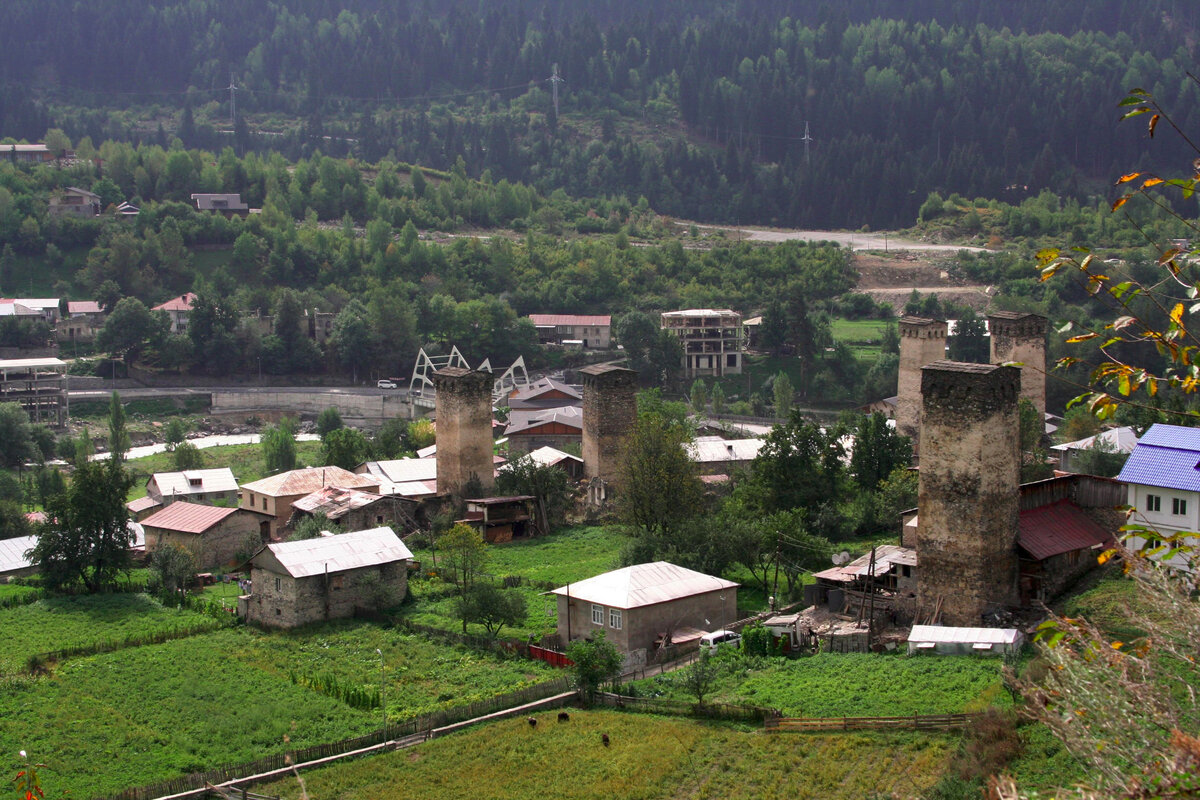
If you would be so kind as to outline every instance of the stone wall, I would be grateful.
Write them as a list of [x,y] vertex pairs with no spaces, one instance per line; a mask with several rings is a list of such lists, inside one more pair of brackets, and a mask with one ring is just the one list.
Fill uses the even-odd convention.
[[436,392],[436,409],[438,489],[441,493],[456,492],[475,475],[485,490],[494,485],[491,391],[494,377],[489,373],[457,367],[448,367],[434,373],[433,380]]
[[347,425],[376,429],[387,420],[395,418],[410,419],[414,416],[412,407],[406,395],[399,393],[366,394],[314,391],[213,391],[211,397],[211,415],[240,419],[256,416],[265,419],[277,419],[281,416],[315,417],[329,407],[336,407]]
[[400,561],[384,565],[296,579],[286,574],[279,574],[258,568],[251,569],[252,592],[246,605],[247,621],[265,627],[291,628],[315,622],[352,616],[355,606],[372,607],[373,600],[371,596],[376,580],[392,587],[394,602],[398,602],[405,596],[407,588],[407,561]]
[[995,312],[988,315],[991,353],[990,361],[995,364],[1014,362],[1022,364],[1021,373],[1021,397],[1029,399],[1043,416],[1046,411],[1046,340],[1048,321],[1045,317],[1033,314],[1016,312]]
[[583,380],[582,439],[582,452],[584,463],[584,473],[587,478],[599,477],[606,481],[615,482],[619,476],[625,439],[636,421],[636,386],[637,374],[634,370],[609,364],[588,366],[580,371]]
[[943,361],[922,368],[923,415],[921,429],[922,448],[918,496],[920,527],[917,539],[919,570],[918,600],[923,613],[928,614],[941,597],[944,625],[979,626],[982,616],[1013,604],[1017,598],[1018,567],[1016,545],[1019,516],[1019,440],[1017,410],[1021,374],[1017,368]]
[[948,326],[944,321],[912,317],[901,317],[899,324],[900,344],[897,405],[895,415],[897,431],[913,438],[915,447],[919,442],[921,412],[921,370],[925,365],[944,360]]
[[231,564],[238,553],[244,550],[247,539],[259,540],[259,516],[238,510],[201,535],[152,527],[145,527],[147,553],[151,553],[160,546],[172,544],[189,549],[195,556],[199,570],[210,570]]

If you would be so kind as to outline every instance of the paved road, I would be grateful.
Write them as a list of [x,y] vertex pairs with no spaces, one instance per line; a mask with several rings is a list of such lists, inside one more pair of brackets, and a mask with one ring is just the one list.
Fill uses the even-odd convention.
[[[157,387],[121,388],[117,390],[123,399],[162,397],[176,397],[190,395],[206,395],[215,392],[233,392],[254,394],[261,393],[311,393],[377,396],[386,395],[401,397],[407,396],[407,387],[393,390],[379,389],[373,386],[256,386],[234,385],[201,387],[192,386],[180,387]],[[71,400],[106,399],[111,396],[112,389],[69,390],[68,394]]]
[[[696,225],[701,230],[724,231],[729,235],[751,241],[778,243],[795,240],[812,241],[832,241],[853,250],[903,250],[956,252],[962,250],[977,252],[986,252],[985,248],[958,245],[936,244],[901,238],[885,232],[866,233],[862,232],[764,229],[748,228],[734,228],[722,226]],[[676,224],[691,226],[680,222]]]

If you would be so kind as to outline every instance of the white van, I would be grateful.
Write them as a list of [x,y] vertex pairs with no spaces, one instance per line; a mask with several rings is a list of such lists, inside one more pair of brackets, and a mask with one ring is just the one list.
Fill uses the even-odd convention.
[[741,641],[741,635],[733,631],[724,629],[704,634],[701,638],[699,645],[701,651],[715,652],[718,647],[722,645],[728,645],[736,647]]

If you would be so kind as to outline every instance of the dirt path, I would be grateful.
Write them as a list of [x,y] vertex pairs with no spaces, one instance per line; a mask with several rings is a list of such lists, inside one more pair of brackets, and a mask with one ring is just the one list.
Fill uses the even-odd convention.
[[[886,232],[874,232],[870,233],[841,231],[788,230],[702,225],[696,224],[698,230],[723,231],[730,237],[767,243],[778,243],[795,240],[810,241],[832,241],[856,251],[862,250],[952,252],[963,250],[974,252],[986,252],[985,248],[958,245],[929,243],[902,238]],[[677,224],[691,227],[689,223],[677,222]]]

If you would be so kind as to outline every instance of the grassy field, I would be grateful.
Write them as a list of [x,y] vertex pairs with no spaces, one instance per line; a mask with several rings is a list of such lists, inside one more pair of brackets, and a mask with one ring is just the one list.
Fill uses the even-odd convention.
[[[712,701],[749,704],[780,709],[785,716],[827,717],[832,716],[891,716],[972,711],[1009,702],[1001,684],[1000,659],[946,658],[926,656],[855,654],[823,654],[801,659],[744,659],[733,652],[719,656],[720,675]],[[682,671],[640,681],[637,689],[644,694],[657,694],[680,699],[693,699],[684,686]]]
[[290,633],[265,633],[247,629],[227,629],[182,640],[67,661],[45,679],[7,679],[0,694],[0,741],[10,744],[0,756],[0,774],[13,774],[17,749],[23,748],[48,766],[42,783],[52,797],[68,790],[75,797],[94,797],[217,765],[245,762],[292,747],[302,747],[363,734],[380,726],[380,710],[360,710],[292,681],[289,672],[310,676],[332,673],[342,682],[377,688],[380,678],[378,648],[384,651],[389,719],[400,719],[489,697],[560,676],[559,672],[535,662],[505,660],[438,644],[366,623],[346,622]]
[[6,643],[0,650],[0,672],[14,672],[23,668],[29,656],[58,649],[106,642],[209,624],[214,628],[220,625],[218,621],[197,612],[181,609],[165,608],[156,600],[145,594],[121,594],[57,597],[40,600],[34,603],[0,610],[0,640]]
[[40,590],[36,587],[20,585],[16,584],[0,583],[0,602],[16,598],[25,597],[30,595],[37,594]]
[[[266,476],[265,466],[259,444],[234,445],[206,448],[199,451],[203,462],[203,468],[230,468],[240,485]],[[128,499],[133,500],[146,495],[146,480],[153,474],[159,472],[174,471],[173,453],[159,453],[154,455],[129,460],[126,465],[134,472],[137,479]],[[320,441],[296,442],[298,464],[311,465],[320,463]]]
[[[954,737],[899,734],[858,734],[833,736],[777,735],[687,720],[621,712],[572,710],[570,723],[558,724],[553,713],[536,714],[541,724],[531,729],[523,719],[502,721],[438,739],[414,749],[339,764],[303,774],[308,796],[325,800],[368,798],[375,800],[437,800],[468,797],[487,799],[555,798],[559,800],[690,798],[808,798],[860,800],[895,792],[900,796],[918,796],[937,781],[955,745]],[[295,778],[255,788],[257,792],[291,798],[303,796]],[[608,733],[612,746],[602,747],[600,734]]]

